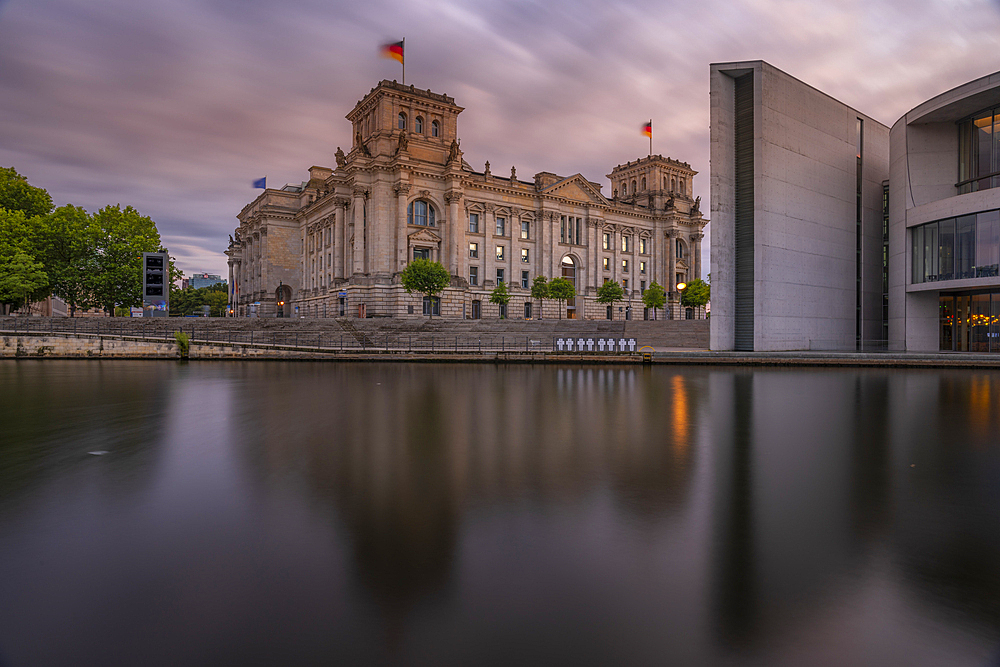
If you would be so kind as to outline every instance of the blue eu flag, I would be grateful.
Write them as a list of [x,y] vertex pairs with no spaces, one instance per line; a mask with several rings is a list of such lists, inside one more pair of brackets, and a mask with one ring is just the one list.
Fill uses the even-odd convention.
[[264,177],[253,181],[252,188],[257,188],[266,189],[266,177]]

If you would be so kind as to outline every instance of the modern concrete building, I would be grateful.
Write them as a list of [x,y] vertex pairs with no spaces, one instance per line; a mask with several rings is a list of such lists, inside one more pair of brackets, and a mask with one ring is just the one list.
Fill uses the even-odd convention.
[[883,345],[886,338],[884,269],[883,183],[889,176],[888,127],[762,61],[712,64],[710,81],[711,125],[712,302],[711,349],[756,351],[814,349],[856,350]]
[[890,133],[889,218],[889,333],[891,348],[917,351],[940,350],[1000,352],[1000,140],[1000,73],[994,73],[945,92],[915,107],[894,124]]
[[[347,115],[354,143],[348,153],[336,150],[336,168],[313,166],[307,181],[265,191],[238,214],[240,223],[227,250],[237,316],[420,316],[430,312],[456,318],[498,317],[499,307],[489,303],[490,292],[500,282],[507,283],[513,296],[507,308],[507,317],[540,317],[538,302],[529,296],[534,277],[565,277],[575,284],[578,297],[563,305],[551,300],[544,302],[545,318],[621,319],[623,313],[596,302],[596,289],[608,280],[622,283],[633,311],[642,318],[641,293],[655,280],[668,291],[667,314],[675,318],[705,315],[682,308],[676,285],[701,276],[701,233],[707,222],[693,193],[694,170],[688,163],[654,154],[610,169],[611,195],[579,173],[563,177],[547,171],[521,181],[514,168],[503,174],[475,170],[463,159],[457,122],[462,109],[450,96],[382,80]],[[405,293],[398,275],[414,257],[440,261],[452,275],[451,284],[436,301]]]

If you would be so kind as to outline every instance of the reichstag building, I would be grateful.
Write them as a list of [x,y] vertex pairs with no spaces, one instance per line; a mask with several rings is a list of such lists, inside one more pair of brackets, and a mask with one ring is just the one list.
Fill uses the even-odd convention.
[[[458,132],[458,116],[463,110],[451,97],[385,80],[372,89],[346,117],[352,124],[353,144],[348,154],[337,148],[335,168],[313,166],[303,183],[266,190],[238,214],[239,223],[227,251],[236,316],[289,317],[377,316],[416,317],[431,314],[454,318],[499,317],[500,307],[489,303],[489,293],[503,281],[513,295],[506,312],[507,317],[596,319],[653,316],[642,308],[641,293],[655,280],[668,291],[668,306],[657,317],[685,318],[704,317],[703,309],[682,309],[677,284],[701,277],[701,244],[706,223],[698,200],[692,197],[695,172],[688,163],[653,154],[612,168],[610,197],[579,173],[567,177],[541,171],[530,180],[519,179],[514,168],[503,174],[474,170],[463,158]],[[404,292],[398,275],[413,257],[440,261],[452,274],[451,284],[436,300]],[[538,275],[572,280],[578,296],[566,303],[530,299],[531,282]],[[609,280],[621,282],[627,298],[612,310],[595,300],[598,286]]]

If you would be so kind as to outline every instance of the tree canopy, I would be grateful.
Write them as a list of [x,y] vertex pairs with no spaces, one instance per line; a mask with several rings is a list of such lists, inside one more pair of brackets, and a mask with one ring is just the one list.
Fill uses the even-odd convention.
[[46,190],[30,185],[25,177],[20,174],[13,168],[0,167],[0,207],[12,211],[21,211],[29,218],[48,214],[53,209],[53,203],[50,195]]
[[655,320],[657,308],[662,309],[666,302],[666,293],[663,287],[653,280],[642,295],[643,304],[648,308],[653,308]]
[[[567,278],[561,277],[557,277],[548,283],[549,293],[550,298],[554,299],[561,303],[573,298],[577,295],[574,285]],[[560,308],[560,320],[562,315],[562,308]]]
[[[496,305],[506,307],[512,296],[505,282],[501,282],[493,289],[490,295],[489,302]],[[501,307],[500,312],[501,319],[504,315],[503,310]]]
[[33,260],[31,256],[24,252],[19,251],[10,258],[0,263],[0,303],[10,306],[14,309],[19,309],[32,302],[44,298],[48,293],[48,278],[41,263]]
[[[430,297],[440,294],[450,283],[451,277],[447,269],[438,262],[420,258],[415,258],[400,273],[400,282],[408,293],[418,292]],[[430,315],[433,316],[433,308]]]
[[549,284],[545,276],[540,275],[533,278],[531,289],[531,297],[539,301],[539,319],[541,319],[544,299],[550,298]]
[[142,253],[162,251],[159,235],[154,222],[148,217],[141,215],[129,205],[122,210],[119,205],[105,207],[92,216],[96,235],[95,270],[92,287],[94,303],[101,306],[108,312],[114,312],[115,304],[127,307],[142,305]]
[[210,307],[209,317],[221,317],[225,315],[225,311],[228,304],[228,284],[220,283],[202,288],[190,287],[178,290],[172,290],[170,294],[170,316],[186,316],[196,314],[197,310],[206,305]]
[[710,285],[699,278],[687,283],[686,289],[682,293],[681,304],[686,307],[701,307],[706,305],[710,298]]
[[608,280],[601,285],[597,291],[597,302],[608,304],[613,306],[616,302],[624,300],[625,296],[624,290],[621,284],[616,281]]

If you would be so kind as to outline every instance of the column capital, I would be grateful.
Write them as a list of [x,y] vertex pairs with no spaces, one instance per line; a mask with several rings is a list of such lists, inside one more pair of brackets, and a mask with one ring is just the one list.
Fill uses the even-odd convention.
[[354,186],[353,191],[353,198],[368,198],[369,190],[367,187],[361,186]]
[[339,196],[334,198],[333,202],[336,207],[347,208],[350,204],[350,199],[344,196]]
[[394,193],[398,196],[406,196],[410,191],[412,187],[410,183],[401,182],[394,184],[393,189]]
[[698,242],[704,239],[704,234],[700,232],[698,232],[690,235],[690,240],[694,242]]
[[450,190],[445,193],[444,198],[447,204],[459,204],[463,197],[463,192],[456,190]]
[[666,236],[670,238],[677,238],[679,235],[679,231],[676,229],[671,228],[665,231]]

